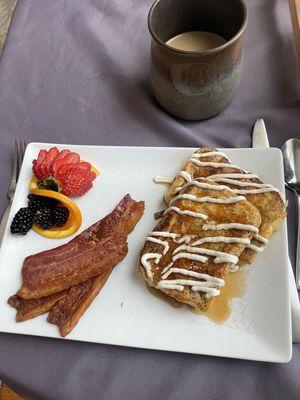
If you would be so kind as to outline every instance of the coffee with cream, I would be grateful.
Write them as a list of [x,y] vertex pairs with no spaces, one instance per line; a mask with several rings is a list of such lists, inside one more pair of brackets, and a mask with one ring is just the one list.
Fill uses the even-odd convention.
[[199,52],[204,52],[211,49],[218,47],[224,44],[227,41],[222,37],[214,33],[203,31],[188,31],[190,32],[185,32],[175,36],[167,41],[166,44],[174,48],[179,50]]

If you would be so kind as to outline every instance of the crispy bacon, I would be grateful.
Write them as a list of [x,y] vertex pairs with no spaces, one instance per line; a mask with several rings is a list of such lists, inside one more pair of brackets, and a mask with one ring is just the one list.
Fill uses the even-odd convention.
[[30,319],[47,312],[53,307],[56,302],[62,299],[66,295],[66,291],[56,293],[50,296],[42,297],[37,299],[25,300],[20,297],[16,295],[11,296],[8,300],[8,304],[15,308],[17,310],[16,319],[17,322],[21,322]]
[[127,253],[127,235],[132,231],[142,215],[144,208],[144,202],[137,202],[131,199],[130,195],[126,195],[114,210],[104,218],[96,223],[66,244],[50,250],[45,251],[26,258],[23,265],[22,272],[23,284],[17,295],[25,299],[32,299],[47,296],[62,291],[96,276],[109,271],[124,258]]
[[83,314],[103,287],[109,276],[112,270],[112,269],[94,278],[91,278],[86,281],[74,286],[70,288],[68,294],[54,305],[49,314],[48,319],[47,317],[48,322],[58,325],[61,336],[66,337],[64,336],[68,335],[75,326]]

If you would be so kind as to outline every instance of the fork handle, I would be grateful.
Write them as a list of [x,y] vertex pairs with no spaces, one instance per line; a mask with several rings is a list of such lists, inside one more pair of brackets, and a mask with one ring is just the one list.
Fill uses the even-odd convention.
[[296,284],[298,291],[300,288],[300,195],[298,194],[297,193],[298,211],[298,229],[297,240],[296,259],[296,267],[295,276]]
[[0,245],[1,245],[3,238],[9,215],[11,207],[11,201],[10,201],[2,217],[2,219],[0,225]]

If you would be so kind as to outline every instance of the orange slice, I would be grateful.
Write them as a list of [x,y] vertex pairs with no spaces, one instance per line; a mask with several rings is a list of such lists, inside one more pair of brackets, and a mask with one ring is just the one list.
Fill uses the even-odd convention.
[[36,186],[37,181],[36,178],[32,178],[30,182],[30,189],[32,194],[52,198],[58,200],[63,206],[67,207],[70,213],[67,223],[63,227],[59,228],[52,228],[48,230],[43,230],[38,226],[34,224],[32,229],[39,234],[48,238],[62,238],[67,237],[71,235],[77,231],[80,227],[82,223],[82,215],[80,210],[76,203],[66,196],[60,193],[50,190],[45,190],[37,189]]

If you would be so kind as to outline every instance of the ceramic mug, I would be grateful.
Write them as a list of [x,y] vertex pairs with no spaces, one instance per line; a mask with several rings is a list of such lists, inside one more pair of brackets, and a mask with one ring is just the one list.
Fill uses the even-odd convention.
[[[157,0],[151,7],[148,17],[148,25],[152,37],[151,44],[151,84],[155,98],[164,109],[174,116],[188,120],[199,120],[211,117],[219,113],[227,107],[232,100],[241,77],[243,45],[243,34],[247,21],[247,12],[246,7],[242,0]],[[186,51],[175,49],[166,44],[169,39],[181,33],[195,30],[211,32],[222,37],[227,41],[220,46],[203,52]]]

